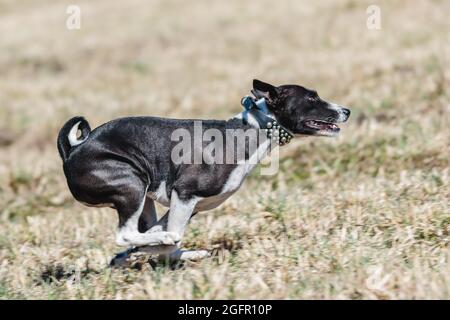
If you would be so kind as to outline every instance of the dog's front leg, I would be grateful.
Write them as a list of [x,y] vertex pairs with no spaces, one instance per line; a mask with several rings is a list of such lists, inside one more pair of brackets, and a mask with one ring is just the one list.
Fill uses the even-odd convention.
[[[143,233],[147,231],[156,226],[158,222],[156,208],[153,199],[147,196],[145,202],[143,210],[139,218],[138,223],[138,232]],[[132,254],[141,252],[146,250],[140,250],[146,247],[139,247],[131,246],[126,250],[118,253],[112,260],[110,264],[113,266],[123,266],[128,265],[128,260]],[[161,232],[164,229],[160,229]],[[154,246],[149,248],[155,248]],[[159,251],[156,253],[160,253]]]
[[181,198],[176,190],[173,190],[171,196],[170,211],[168,216],[167,225],[167,231],[178,235],[180,239],[183,237],[187,224],[195,209],[195,207],[198,202],[198,197],[193,196],[189,198]]
[[148,230],[145,234],[152,238],[158,238],[166,234],[169,234],[177,240],[175,245],[168,245],[164,243],[160,245],[154,245],[149,243],[150,249],[147,245],[142,249],[148,252],[161,253],[170,253],[177,249],[177,246],[183,235],[188,222],[194,211],[196,205],[198,201],[198,197],[191,197],[187,199],[181,199],[175,189],[172,192],[169,212],[158,221],[153,227]]
[[[180,239],[183,237],[187,224],[194,213],[195,207],[199,199],[196,197],[185,199],[181,199],[176,191],[172,191],[171,204],[170,212],[160,220],[167,218],[167,231],[174,233],[179,235]],[[206,250],[182,250],[178,248],[170,253],[162,253],[159,258],[162,260],[168,259],[172,261],[183,260],[199,260],[210,256],[210,253]],[[181,243],[177,243],[177,247],[179,247]]]

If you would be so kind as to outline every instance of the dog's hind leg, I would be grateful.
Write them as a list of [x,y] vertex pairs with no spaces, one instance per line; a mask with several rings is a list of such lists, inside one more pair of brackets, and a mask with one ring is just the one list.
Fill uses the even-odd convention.
[[173,246],[180,241],[180,235],[176,232],[169,232],[165,231],[157,232],[147,232],[143,233],[139,232],[139,220],[144,209],[146,201],[146,197],[145,192],[137,190],[137,186],[133,189],[118,197],[114,204],[119,214],[119,228],[116,237],[116,243],[121,246],[151,246],[164,245]]
[[[138,223],[138,230],[140,233],[144,233],[154,226],[158,223],[157,214],[155,207],[153,199],[147,196],[145,202],[143,210],[139,218]],[[146,247],[139,247],[131,246],[126,250],[118,253],[112,260],[110,264],[112,266],[129,266],[129,259],[133,254],[141,252],[147,252],[142,249]],[[167,251],[167,246],[161,246],[161,252],[165,252]],[[156,246],[154,247],[148,247],[151,248],[157,248]],[[160,252],[156,252],[159,254]]]

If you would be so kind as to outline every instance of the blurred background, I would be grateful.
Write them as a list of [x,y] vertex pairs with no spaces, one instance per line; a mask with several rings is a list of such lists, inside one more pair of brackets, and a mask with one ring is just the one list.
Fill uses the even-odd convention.
[[[0,0],[0,298],[333,298],[358,299],[449,298],[450,284],[449,139],[450,1],[326,1],[205,1],[158,0],[98,1]],[[353,114],[337,139],[298,139],[281,150],[281,171],[274,177],[251,176],[239,192],[217,209],[195,217],[188,232],[185,247],[217,249],[220,257],[188,265],[174,272],[164,267],[128,272],[107,269],[107,262],[120,249],[113,244],[117,217],[113,210],[86,208],[74,201],[68,190],[56,148],[57,132],[70,116],[85,115],[93,128],[114,118],[131,115],[226,119],[241,111],[240,98],[249,93],[253,77],[278,85],[293,83],[316,89],[322,98],[349,106]],[[68,5],[80,7],[80,29],[67,29]],[[368,6],[377,5],[380,10],[380,29],[368,29]],[[176,284],[177,292],[169,290]]]

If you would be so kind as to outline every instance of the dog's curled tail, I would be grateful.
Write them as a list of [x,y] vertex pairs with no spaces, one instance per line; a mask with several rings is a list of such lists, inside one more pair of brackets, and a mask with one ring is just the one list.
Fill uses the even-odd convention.
[[[81,144],[86,141],[91,131],[90,125],[85,119],[84,117],[78,117],[73,118],[66,122],[59,132],[57,141],[58,151],[64,163],[69,156],[70,152],[72,148]],[[78,130],[82,131],[81,132],[81,136],[77,137]]]

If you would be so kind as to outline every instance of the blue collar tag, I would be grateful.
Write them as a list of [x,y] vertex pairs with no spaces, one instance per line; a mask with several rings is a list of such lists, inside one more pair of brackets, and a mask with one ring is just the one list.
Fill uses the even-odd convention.
[[250,96],[246,95],[248,96],[243,97],[241,101],[242,106],[244,107],[246,111],[248,111],[253,108],[255,104],[254,99]]
[[257,100],[251,96],[247,95],[241,99],[241,103],[245,110],[243,114],[243,118],[247,123],[248,113],[253,111],[254,115],[256,113],[260,115],[256,118],[267,117],[268,117],[269,112],[265,98],[261,98]]
[[265,98],[261,98],[258,100],[256,100],[250,96],[246,96],[242,98],[241,103],[244,108],[248,111],[249,111],[253,108],[255,108],[264,113],[264,114],[268,114],[269,113]]

